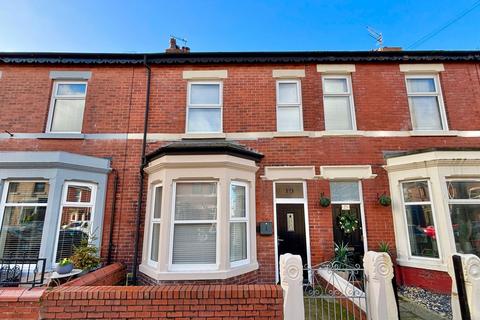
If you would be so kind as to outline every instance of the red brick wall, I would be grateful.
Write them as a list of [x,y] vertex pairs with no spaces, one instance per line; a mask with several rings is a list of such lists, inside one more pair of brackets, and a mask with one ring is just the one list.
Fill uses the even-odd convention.
[[[145,70],[139,66],[23,66],[1,65],[3,75],[0,81],[0,128],[15,133],[38,133],[44,131],[49,105],[52,83],[48,72],[52,70],[91,70],[93,75],[89,82],[85,112],[84,133],[142,133],[145,98]],[[187,81],[182,78],[182,70],[228,69],[228,78],[224,80],[224,132],[239,132],[275,131],[275,81],[272,77],[272,69],[305,69],[306,77],[301,79],[305,130],[324,130],[321,78],[314,64],[298,65],[219,65],[207,67],[197,66],[152,66],[151,112],[149,124],[149,133],[184,133]],[[383,152],[436,147],[479,147],[480,138],[440,137],[385,137],[377,138],[344,136],[311,138],[301,137],[239,141],[263,153],[265,157],[260,164],[258,177],[264,173],[264,166],[279,165],[315,165],[337,165],[370,164],[377,178],[362,182],[369,249],[377,249],[379,241],[388,241],[394,248],[394,236],[391,208],[379,206],[377,196],[389,190],[384,164]],[[119,179],[113,236],[113,260],[126,264],[130,270],[132,262],[136,200],[141,140],[64,140],[42,139],[0,139],[0,150],[61,150],[100,157],[112,157],[112,168],[118,171]],[[352,81],[358,130],[410,130],[411,126],[404,77],[396,63],[356,64],[356,72],[352,74]],[[480,126],[480,85],[478,75],[478,63],[445,63],[445,70],[440,76],[450,130],[478,130]],[[333,254],[331,207],[321,208],[318,201],[322,192],[329,196],[328,181],[308,181],[310,232],[313,265],[326,260]],[[259,269],[255,274],[259,282],[270,283],[275,279],[274,236],[257,236]],[[256,202],[257,221],[273,221],[273,201],[272,182],[257,179]],[[101,254],[106,259],[109,234],[109,225],[113,195],[113,180],[110,176],[105,209],[103,239]],[[147,149],[151,151],[167,142],[151,142]]]
[[63,286],[96,286],[115,285],[119,284],[124,283],[126,274],[125,266],[119,263],[115,263],[89,273],[71,281],[65,283]]
[[434,292],[444,294],[450,294],[452,287],[452,278],[445,272],[415,268],[407,267],[401,267],[397,266],[396,270],[396,274],[398,278],[397,283],[407,286],[413,286],[418,287]]
[[283,301],[281,287],[273,285],[207,285],[203,286],[167,286],[145,287],[63,287],[50,291],[43,296],[41,313],[42,319],[57,319],[61,318],[82,319],[90,318],[101,319],[159,319],[163,318],[178,319],[283,319]]
[[4,320],[30,319],[35,320],[39,318],[40,302],[40,297],[45,293],[45,288],[0,288],[0,319]]

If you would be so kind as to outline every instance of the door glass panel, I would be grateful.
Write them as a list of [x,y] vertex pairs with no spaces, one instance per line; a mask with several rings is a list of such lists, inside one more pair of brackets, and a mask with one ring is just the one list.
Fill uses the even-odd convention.
[[304,197],[303,192],[303,184],[301,183],[276,183],[275,186],[275,190],[276,198],[302,198]]
[[357,181],[351,182],[339,182],[332,181],[330,184],[330,189],[332,201],[337,202],[356,202],[360,201],[359,186]]

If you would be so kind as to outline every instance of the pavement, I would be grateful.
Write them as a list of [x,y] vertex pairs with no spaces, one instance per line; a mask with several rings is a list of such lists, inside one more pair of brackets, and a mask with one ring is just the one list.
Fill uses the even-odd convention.
[[439,314],[433,312],[418,304],[414,302],[404,298],[400,298],[399,302],[400,312],[400,320],[440,320],[451,319],[447,316],[443,316]]

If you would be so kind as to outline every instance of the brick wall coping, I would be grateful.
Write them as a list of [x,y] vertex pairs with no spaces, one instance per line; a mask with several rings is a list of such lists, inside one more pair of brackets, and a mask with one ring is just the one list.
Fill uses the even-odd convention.
[[66,283],[61,286],[92,286],[97,285],[116,284],[114,283],[105,283],[105,279],[112,275],[116,273],[125,273],[125,266],[120,263],[114,263],[89,273]]
[[46,290],[44,287],[40,288],[32,288],[17,287],[13,288],[0,288],[0,302],[13,302],[22,301],[33,302],[40,301],[40,299]]
[[235,299],[258,298],[282,298],[282,290],[280,286],[274,285],[170,285],[164,285],[160,286],[85,286],[81,287],[61,286],[50,291],[44,295],[43,300],[79,300],[102,299],[139,299],[143,300],[164,299],[212,299],[212,303],[217,299]]

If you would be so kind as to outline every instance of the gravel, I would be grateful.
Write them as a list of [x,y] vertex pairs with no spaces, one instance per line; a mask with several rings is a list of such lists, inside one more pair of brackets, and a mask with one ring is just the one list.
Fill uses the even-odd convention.
[[446,319],[452,319],[451,302],[451,296],[443,294],[436,294],[417,287],[399,287],[398,292],[399,296],[403,297],[428,309],[440,315]]

